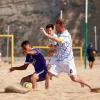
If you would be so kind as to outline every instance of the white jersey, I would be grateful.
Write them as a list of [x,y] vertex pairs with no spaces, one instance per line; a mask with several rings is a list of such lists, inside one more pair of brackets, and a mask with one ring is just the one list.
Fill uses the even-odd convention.
[[[54,40],[49,39],[49,44],[54,46],[57,45],[57,42],[52,41]],[[52,34],[51,36],[57,38],[57,35],[56,34]]]
[[66,30],[64,32],[58,35],[58,36],[61,40],[62,42],[58,44],[57,51],[57,53],[55,55],[56,60],[60,61],[64,61],[62,60],[67,59],[67,61],[69,61],[73,59],[73,53],[72,46],[72,42],[70,33]]

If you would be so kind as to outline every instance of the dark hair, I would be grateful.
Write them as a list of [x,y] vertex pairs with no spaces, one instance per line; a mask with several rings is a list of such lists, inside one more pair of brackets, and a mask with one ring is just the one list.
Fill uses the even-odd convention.
[[25,45],[31,45],[29,41],[26,40],[21,43],[21,47],[23,47]]
[[48,24],[46,27],[46,29],[50,28],[54,29],[54,25],[52,24]]

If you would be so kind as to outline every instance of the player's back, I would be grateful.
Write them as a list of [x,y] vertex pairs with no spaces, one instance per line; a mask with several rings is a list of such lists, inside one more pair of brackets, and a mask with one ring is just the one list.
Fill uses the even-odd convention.
[[44,57],[44,56],[40,50],[36,49],[32,49],[32,50],[38,52],[34,55],[29,55],[29,53],[26,57],[26,61],[24,62],[30,63],[34,66],[35,70],[37,73],[42,71],[43,70],[47,71],[46,61]]

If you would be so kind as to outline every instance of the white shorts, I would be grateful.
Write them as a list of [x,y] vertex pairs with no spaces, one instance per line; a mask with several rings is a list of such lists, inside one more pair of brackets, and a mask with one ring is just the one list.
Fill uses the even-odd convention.
[[50,61],[51,67],[49,71],[51,73],[56,76],[57,76],[61,73],[64,72],[68,74],[69,76],[73,75],[77,75],[76,69],[74,61],[74,59],[73,59],[69,61],[66,59],[62,61],[58,61],[54,58]]

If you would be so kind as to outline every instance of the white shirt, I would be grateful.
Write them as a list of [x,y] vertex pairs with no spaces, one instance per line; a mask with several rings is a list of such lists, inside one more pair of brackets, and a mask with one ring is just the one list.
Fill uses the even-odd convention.
[[73,59],[73,54],[72,45],[72,41],[70,33],[66,30],[64,32],[58,35],[58,36],[61,40],[62,42],[58,44],[57,51],[56,55],[55,53],[55,59],[56,57],[57,61],[64,61],[62,60],[67,59],[67,61],[69,61]]

